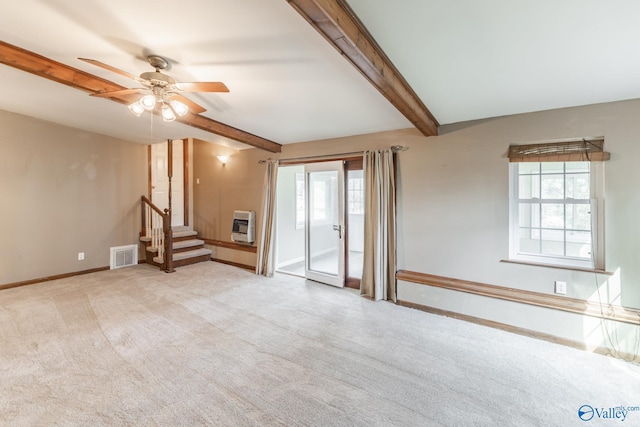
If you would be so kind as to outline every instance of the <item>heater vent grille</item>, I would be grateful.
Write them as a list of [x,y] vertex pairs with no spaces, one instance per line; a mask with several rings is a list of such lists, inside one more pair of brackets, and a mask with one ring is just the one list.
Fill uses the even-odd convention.
[[113,269],[136,265],[138,258],[138,246],[134,244],[135,245],[129,245],[116,247],[112,247],[110,253],[110,268]]

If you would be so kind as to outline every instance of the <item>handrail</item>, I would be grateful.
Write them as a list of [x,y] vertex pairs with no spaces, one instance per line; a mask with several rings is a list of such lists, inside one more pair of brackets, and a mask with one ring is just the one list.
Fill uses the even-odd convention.
[[141,198],[141,221],[142,229],[140,234],[151,241],[151,247],[157,248],[158,257],[162,259],[161,269],[168,273],[174,272],[172,252],[173,247],[172,243],[173,239],[171,224],[171,213],[170,209],[165,209],[164,212],[143,195]]
[[154,204],[145,196],[143,195],[141,196],[142,202],[147,204],[155,211],[160,215],[164,215],[164,212]]

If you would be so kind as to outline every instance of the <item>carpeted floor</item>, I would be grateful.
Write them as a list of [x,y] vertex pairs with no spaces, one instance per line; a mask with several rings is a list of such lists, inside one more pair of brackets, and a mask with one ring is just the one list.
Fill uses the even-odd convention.
[[[640,425],[640,367],[618,360],[386,303],[367,300],[350,290],[338,289],[282,274],[270,280],[230,266],[209,262],[181,268],[169,275],[144,265],[0,291],[0,425],[167,425],[247,425],[372,426],[376,425],[457,426],[618,426],[622,419],[604,419],[602,410],[621,406],[638,408],[625,413],[624,425]],[[580,419],[577,412],[585,404],[595,409],[582,408],[583,417],[594,416],[588,423]]]

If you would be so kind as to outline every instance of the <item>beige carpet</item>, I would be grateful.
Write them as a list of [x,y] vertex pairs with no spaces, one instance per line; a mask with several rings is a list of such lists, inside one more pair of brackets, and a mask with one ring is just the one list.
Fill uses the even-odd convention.
[[622,421],[597,417],[586,423],[577,417],[582,404],[599,410],[617,406],[638,407],[638,411],[628,411],[623,425],[640,425],[640,369],[637,365],[387,303],[369,301],[352,292],[282,275],[270,280],[226,265],[209,262],[181,268],[169,275],[144,265],[0,291],[0,425],[233,425],[310,425],[526,426],[617,425]]

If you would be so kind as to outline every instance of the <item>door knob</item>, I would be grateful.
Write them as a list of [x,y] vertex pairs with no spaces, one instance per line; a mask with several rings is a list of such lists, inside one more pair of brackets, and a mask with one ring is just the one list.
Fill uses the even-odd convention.
[[333,230],[339,232],[339,237],[341,240],[342,236],[342,226],[340,225],[333,225]]

